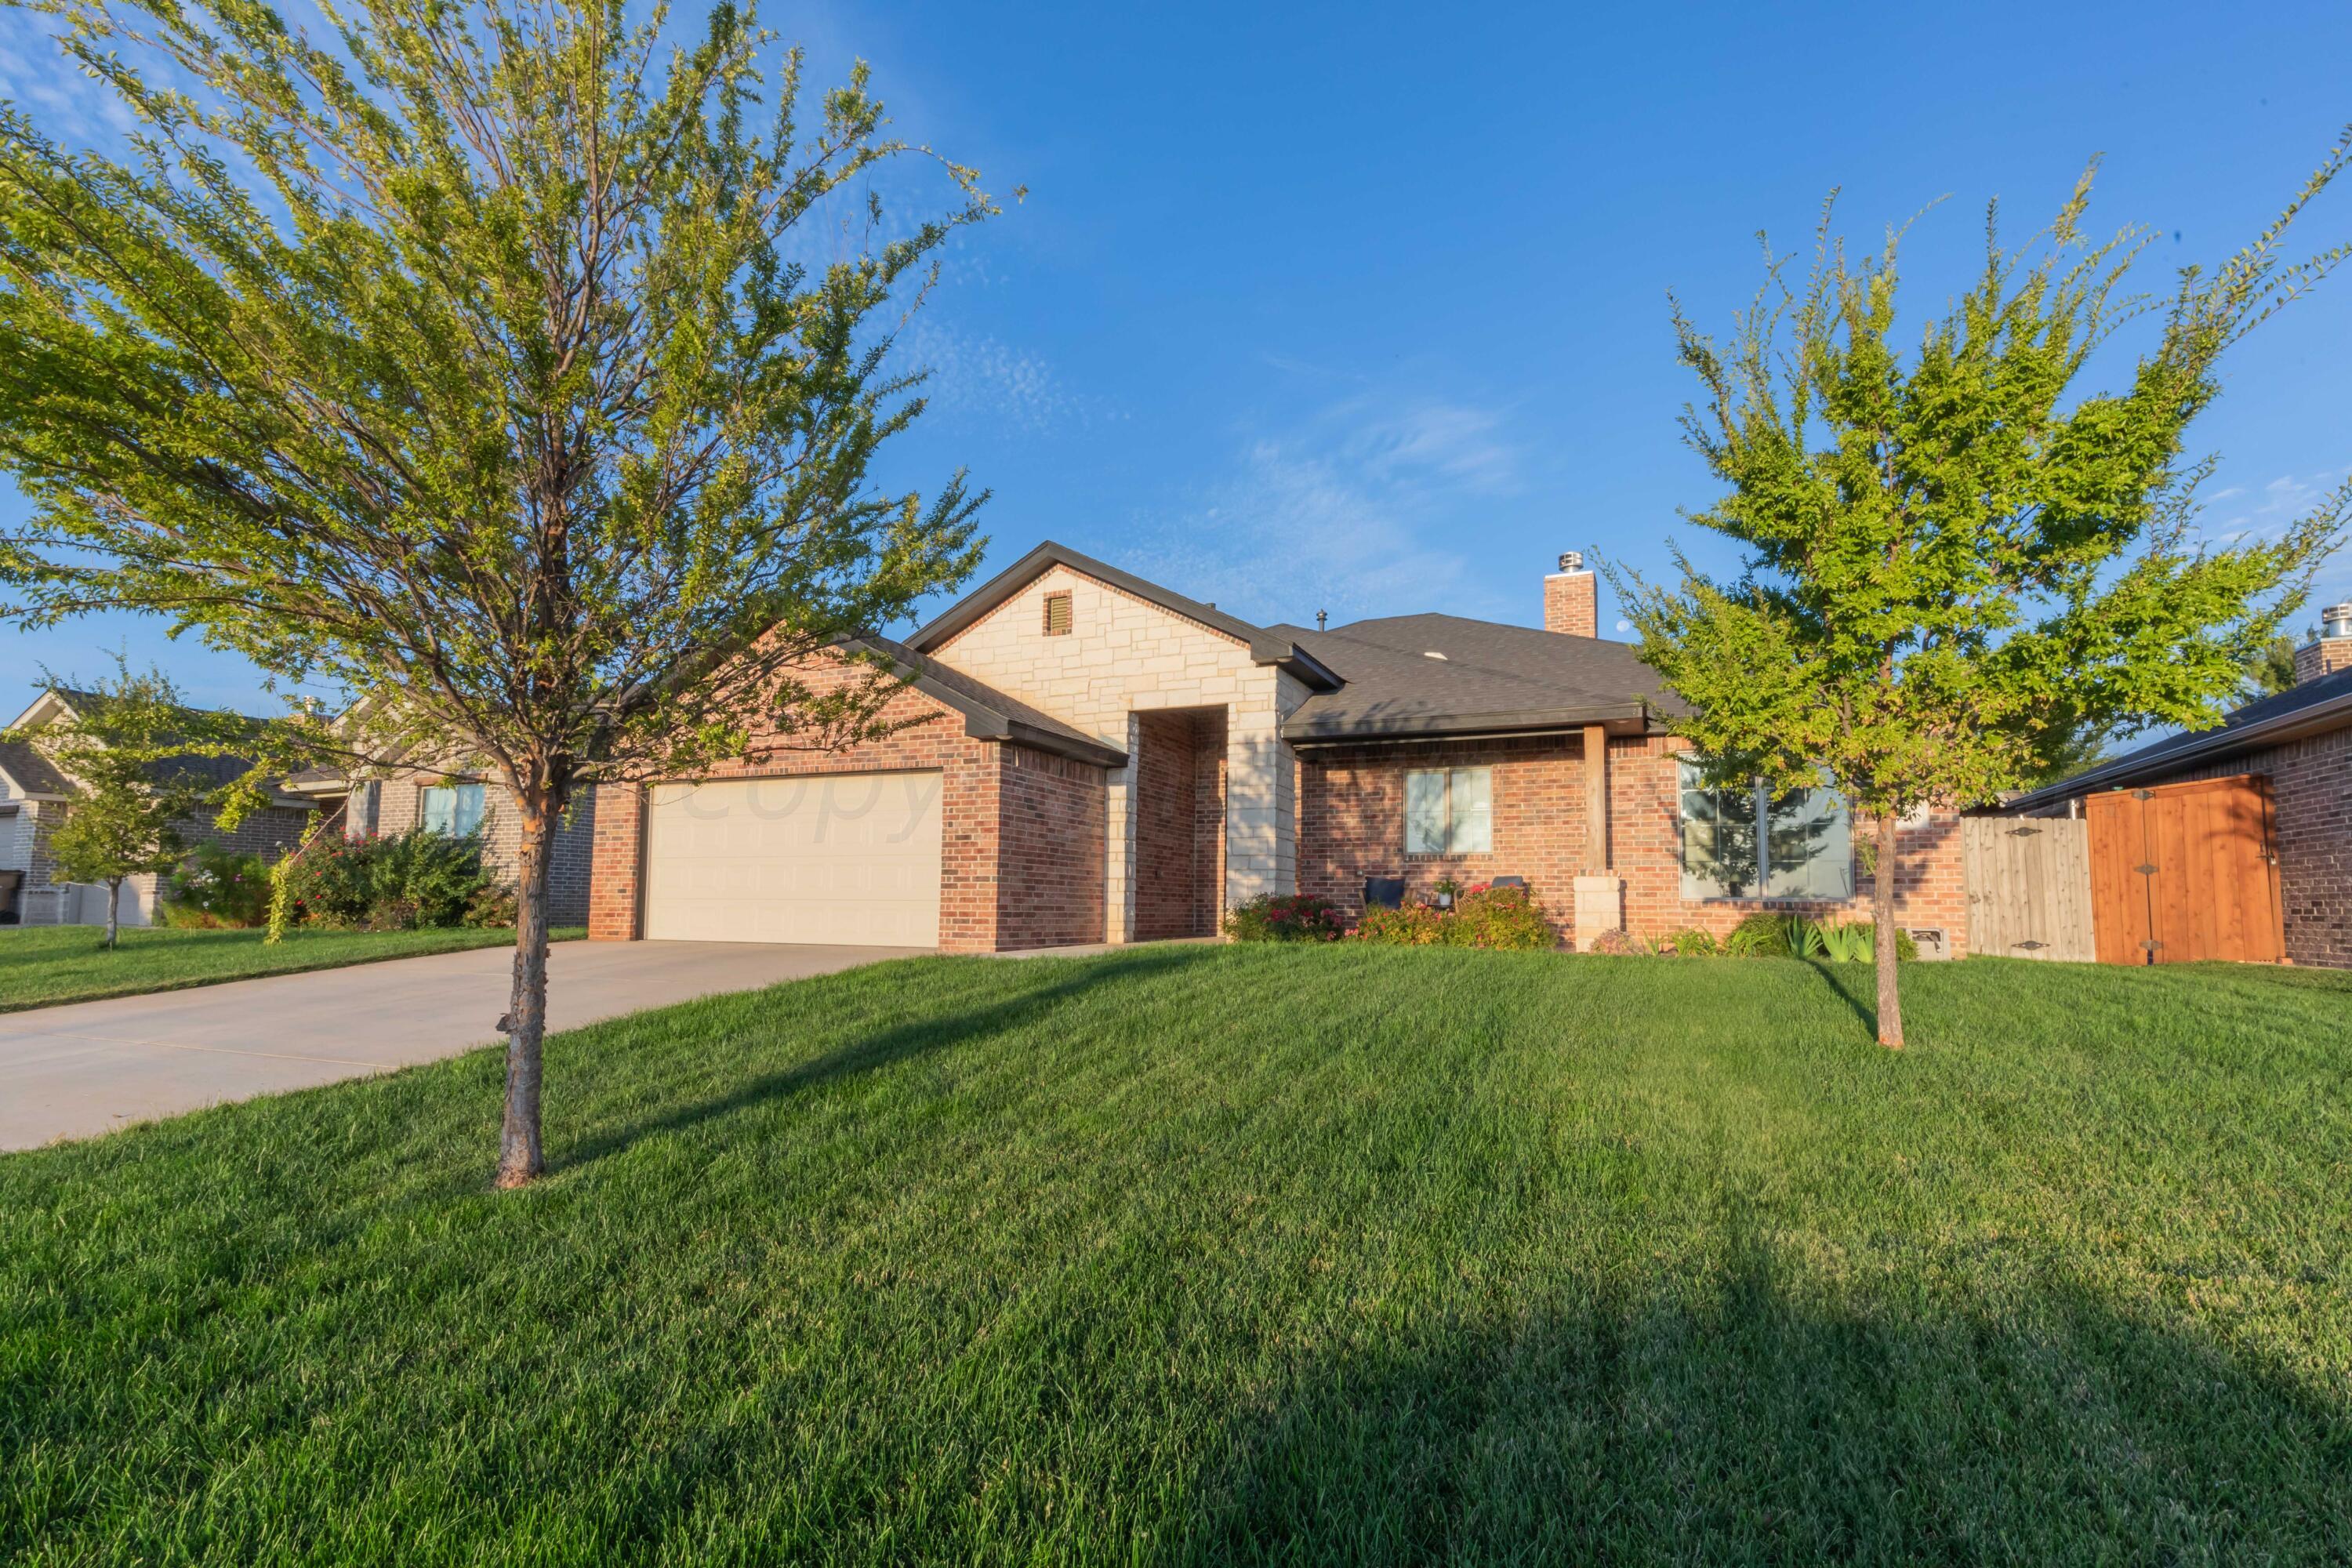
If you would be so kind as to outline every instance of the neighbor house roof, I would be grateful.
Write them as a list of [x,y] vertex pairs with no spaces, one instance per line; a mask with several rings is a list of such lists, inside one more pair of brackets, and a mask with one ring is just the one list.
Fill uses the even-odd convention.
[[36,748],[24,742],[0,742],[0,775],[5,775],[13,792],[33,797],[68,798],[76,793],[73,785]]
[[1275,637],[1295,639],[1308,654],[1340,677],[1342,686],[1309,698],[1284,723],[1283,737],[1296,743],[1543,731],[1599,723],[1616,732],[1648,732],[1659,717],[1684,711],[1629,645],[1436,613],[1370,619],[1320,632],[1284,625],[1266,628]]
[[930,652],[987,615],[1050,568],[1058,565],[1096,579],[1161,608],[1228,635],[1245,644],[1256,664],[1279,666],[1317,690],[1337,686],[1336,677],[1284,629],[1261,627],[1048,540],[913,634],[908,644],[917,651]]
[[913,647],[875,634],[851,639],[848,646],[885,657],[913,687],[963,715],[968,737],[1013,742],[1106,768],[1121,767],[1127,760],[1126,752],[1080,731],[1024,702],[928,658]]
[[[0,766],[23,794],[68,799],[79,793],[79,787],[27,742],[0,744]],[[172,759],[173,773],[209,787],[226,785],[243,777],[253,766],[251,760],[244,757],[189,755]],[[104,702],[102,695],[64,687],[50,687],[10,727],[24,727],[47,707],[56,704],[59,717],[73,718],[79,710]],[[263,721],[247,720],[257,728]],[[164,765],[158,763],[149,771],[153,772]]]
[[2161,779],[2190,766],[2222,761],[2244,752],[2352,726],[2352,668],[2303,683],[2236,710],[2214,729],[2170,736],[2008,802],[2000,809],[2005,813],[2030,813],[2083,795]]

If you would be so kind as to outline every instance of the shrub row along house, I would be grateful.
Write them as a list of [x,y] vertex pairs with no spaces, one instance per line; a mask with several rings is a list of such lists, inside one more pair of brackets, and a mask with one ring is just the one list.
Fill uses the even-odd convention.
[[[1597,581],[1573,554],[1543,581],[1544,630],[1429,613],[1324,628],[1251,623],[1048,542],[901,643],[864,640],[908,679],[888,712],[905,726],[885,739],[835,752],[786,752],[704,778],[592,789],[577,803],[554,847],[550,918],[606,938],[847,943],[982,952],[1214,934],[1225,911],[1261,893],[1307,892],[1355,907],[1370,879],[1399,879],[1412,891],[1523,876],[1564,935],[1584,948],[1610,930],[1650,937],[1695,927],[1720,933],[1759,908],[1821,915],[1866,914],[1870,889],[1843,805],[1827,792],[1789,799],[1705,788],[1664,729],[1675,707],[1628,646],[1597,637]],[[515,817],[494,785],[427,773],[354,782],[324,771],[288,781],[289,798],[341,816],[353,838],[423,826],[482,834],[492,864],[512,863]],[[1966,950],[1957,818],[1926,813],[1904,827],[1897,918],[1948,954]],[[864,673],[828,658],[802,677],[815,690]],[[290,842],[300,818],[290,810],[272,842]]]

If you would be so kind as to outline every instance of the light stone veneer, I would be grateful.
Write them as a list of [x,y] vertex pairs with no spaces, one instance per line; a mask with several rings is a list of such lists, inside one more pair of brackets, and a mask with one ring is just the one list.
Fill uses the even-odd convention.
[[[1223,708],[1227,725],[1225,909],[1259,893],[1289,893],[1297,889],[1297,808],[1293,753],[1279,735],[1280,723],[1310,694],[1306,685],[1273,667],[1255,664],[1246,643],[1066,567],[1055,564],[969,627],[930,650],[945,663],[1125,752],[1129,761],[1108,780],[1106,910],[1110,942],[1127,942],[1134,929],[1135,815],[1129,804],[1139,748],[1136,714],[1159,709]],[[1064,591],[1071,595],[1072,631],[1049,637],[1043,633],[1045,596]]]

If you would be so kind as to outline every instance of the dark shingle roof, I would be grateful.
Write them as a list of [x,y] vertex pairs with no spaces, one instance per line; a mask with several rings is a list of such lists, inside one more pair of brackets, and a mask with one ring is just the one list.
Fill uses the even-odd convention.
[[[71,796],[79,791],[30,745],[20,742],[13,746],[0,746],[0,766],[29,792]],[[245,776],[254,765],[250,758],[231,755],[216,756],[188,755],[156,763],[148,770],[152,774],[192,778],[202,787],[212,788],[232,784]],[[84,712],[105,702],[104,695],[76,689],[55,687],[47,689],[76,710]],[[45,783],[36,784],[26,770],[36,770]],[[257,730],[264,721],[246,720]],[[195,717],[195,710],[182,708],[179,711]]]
[[19,789],[29,795],[66,796],[76,793],[71,784],[34,747],[24,742],[0,742],[0,772],[5,772]]
[[2000,809],[2005,812],[2029,812],[2099,790],[2147,782],[2184,768],[2315,733],[2352,727],[2352,668],[2296,685],[2233,710],[2220,726],[2203,731],[2169,736],[2009,802]]
[[1338,690],[1313,695],[1284,724],[1284,736],[1294,742],[1551,730],[1600,722],[1647,730],[1655,717],[1684,711],[1629,645],[1439,614],[1424,614],[1366,620],[1320,633],[1286,625],[1266,628],[1270,635],[1293,640],[1346,683]]

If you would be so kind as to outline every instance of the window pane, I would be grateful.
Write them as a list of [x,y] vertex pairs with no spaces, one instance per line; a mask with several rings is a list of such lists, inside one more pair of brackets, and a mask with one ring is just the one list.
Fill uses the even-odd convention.
[[1484,853],[1491,851],[1491,768],[1453,769],[1450,775],[1450,829],[1448,840],[1451,850],[1454,854]]
[[1408,854],[1433,854],[1444,852],[1447,844],[1446,773],[1442,771],[1413,771],[1406,774],[1406,799],[1405,849]]
[[485,808],[485,785],[478,783],[457,785],[454,791],[455,804],[452,834],[457,837],[466,837],[478,833],[481,827]]
[[422,791],[422,825],[428,831],[447,835],[455,835],[456,792],[447,786],[434,786]]
[[1681,821],[1682,897],[1691,900],[1756,897],[1759,891],[1756,794],[1749,790],[1720,790],[1706,787],[1701,768],[1686,760],[1682,762]]
[[1842,798],[1833,790],[1801,790],[1769,805],[1768,896],[1772,898],[1843,900],[1853,896],[1853,859],[1849,814]]

